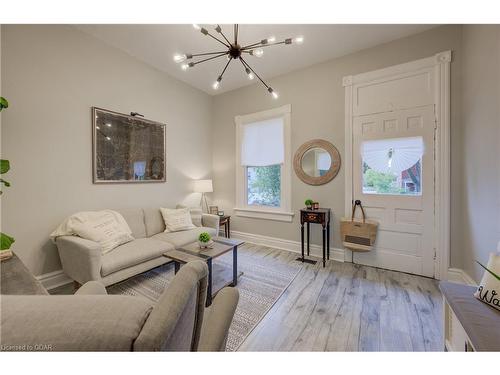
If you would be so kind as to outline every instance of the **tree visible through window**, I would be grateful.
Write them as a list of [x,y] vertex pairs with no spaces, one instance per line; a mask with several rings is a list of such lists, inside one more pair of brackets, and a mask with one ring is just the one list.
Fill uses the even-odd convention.
[[247,205],[253,205],[275,207],[281,207],[281,164],[267,166],[255,167],[247,166]]
[[399,138],[372,140],[363,142],[362,147],[362,154],[363,194],[370,194],[420,195],[422,190],[421,171],[422,158],[424,146],[422,137],[409,137],[405,138]]
[[415,165],[399,173],[384,173],[373,170],[365,163],[363,163],[363,194],[390,194],[413,195],[420,195],[421,191],[421,164],[419,160]]

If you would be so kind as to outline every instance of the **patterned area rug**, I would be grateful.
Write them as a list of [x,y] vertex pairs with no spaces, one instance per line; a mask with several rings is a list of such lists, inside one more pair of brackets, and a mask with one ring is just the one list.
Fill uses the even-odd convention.
[[[301,269],[301,264],[294,265],[286,264],[271,257],[266,257],[250,251],[252,244],[245,244],[238,249],[238,271],[243,273],[238,280],[238,288],[240,297],[233,321],[230,327],[226,351],[236,351],[245,339],[276,302],[291,283]],[[174,276],[173,263],[159,267],[107,288],[109,294],[122,294],[146,297],[155,302]],[[232,267],[232,253],[228,253],[215,259],[213,265],[213,274],[214,286],[223,278],[227,281]]]

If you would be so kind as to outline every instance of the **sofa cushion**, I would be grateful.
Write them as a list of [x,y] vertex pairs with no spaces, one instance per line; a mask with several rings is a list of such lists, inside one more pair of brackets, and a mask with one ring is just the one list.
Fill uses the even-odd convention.
[[115,210],[121,214],[129,226],[132,232],[133,238],[146,238],[146,232],[143,209],[139,208],[134,209],[133,207],[129,209],[125,209]]
[[157,234],[152,237],[152,239],[155,239],[170,243],[176,248],[178,248],[193,242],[197,241],[200,233],[204,232],[208,232],[212,236],[216,236],[216,231],[214,228],[204,227],[196,227],[196,228],[184,231],[172,232],[167,233],[167,232]]
[[129,296],[87,295],[67,296],[14,296],[2,295],[1,315],[2,343],[2,350],[63,351],[127,351],[132,350],[134,342],[139,335],[152,309],[152,303],[146,299]]
[[195,226],[192,222],[190,213],[189,208],[174,209],[162,208],[161,206],[160,210],[166,226],[165,232],[173,232],[189,230],[195,228]]
[[162,256],[163,253],[174,248],[172,244],[154,239],[148,238],[144,238],[140,239],[137,239],[116,248],[102,257],[101,275],[106,276],[112,273],[141,263]]
[[[201,207],[189,207],[189,209],[192,221],[192,222],[195,226],[200,227],[202,226],[202,217],[203,211]],[[177,209],[184,208],[188,208],[188,207],[180,204],[179,203],[176,207]]]
[[154,235],[165,231],[165,223],[162,216],[159,208],[148,208],[144,210],[144,215],[146,230],[146,234],[148,238]]

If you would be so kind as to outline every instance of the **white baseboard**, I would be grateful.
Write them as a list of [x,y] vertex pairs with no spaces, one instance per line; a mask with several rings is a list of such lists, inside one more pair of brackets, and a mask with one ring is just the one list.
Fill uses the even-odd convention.
[[50,290],[58,287],[72,282],[72,280],[61,270],[51,272],[34,277],[46,288],[44,289]]
[[472,277],[469,276],[464,270],[456,268],[449,268],[448,271],[448,275],[447,280],[451,282],[459,283],[468,285],[477,286],[477,284]]
[[[295,241],[279,238],[237,231],[231,231],[231,237],[251,243],[288,251],[300,254],[301,252],[301,244],[299,241]],[[330,247],[330,259],[335,261],[344,262],[344,250],[342,249]],[[318,258],[322,258],[322,247],[318,245],[312,244],[310,246],[310,255]]]

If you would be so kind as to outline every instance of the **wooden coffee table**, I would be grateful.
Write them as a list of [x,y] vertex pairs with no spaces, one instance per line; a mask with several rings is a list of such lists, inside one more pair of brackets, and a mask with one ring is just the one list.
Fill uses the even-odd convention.
[[[213,239],[214,242],[212,248],[206,249],[200,249],[198,242],[193,242],[178,249],[166,251],[163,255],[173,260],[174,261],[175,273],[177,273],[181,265],[196,260],[201,260],[207,263],[208,269],[208,274],[207,297],[206,306],[210,306],[213,298],[224,286],[236,286],[239,276],[237,268],[237,260],[238,246],[242,245],[245,242],[238,240],[218,237]],[[215,288],[212,286],[212,260],[230,251],[234,252],[233,254],[232,280],[222,283]]]

